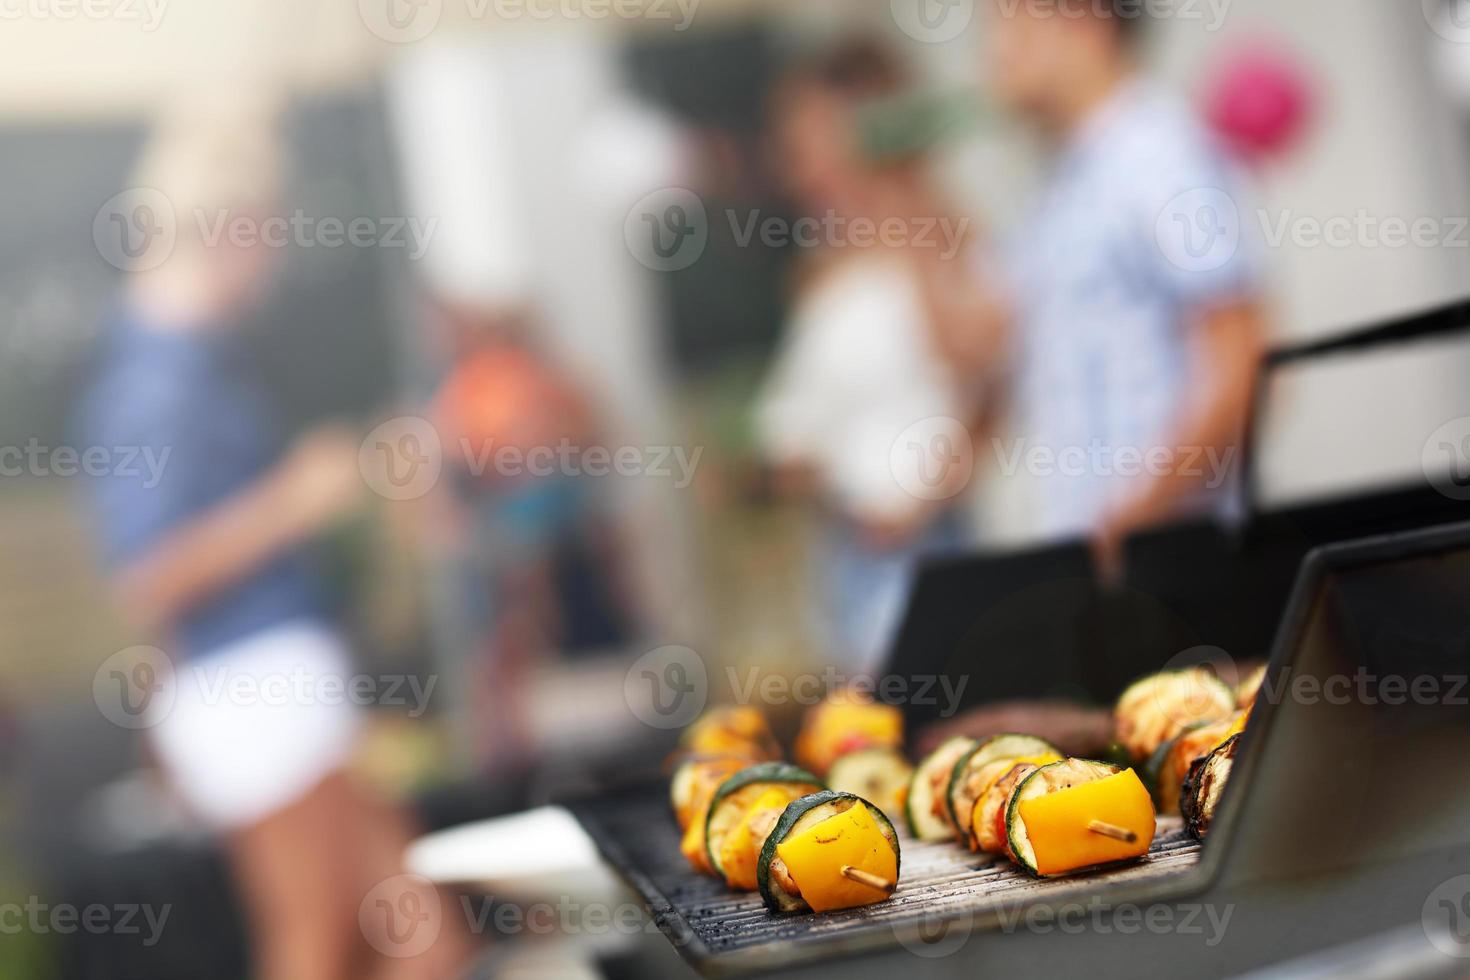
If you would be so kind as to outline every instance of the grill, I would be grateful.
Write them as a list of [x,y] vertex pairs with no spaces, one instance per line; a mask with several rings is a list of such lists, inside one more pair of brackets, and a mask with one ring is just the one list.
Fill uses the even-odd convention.
[[679,852],[679,833],[669,809],[665,785],[645,785],[570,806],[603,855],[644,901],[655,923],[689,962],[708,975],[754,971],[909,942],[925,942],[922,936],[942,922],[958,922],[967,930],[1000,929],[1031,904],[1075,899],[1107,885],[1146,882],[1187,872],[1199,862],[1200,846],[1184,834],[1177,819],[1163,820],[1148,859],[1132,866],[1063,879],[1038,882],[1006,861],[969,853],[957,844],[902,841],[901,879],[895,894],[881,905],[819,915],[776,916],[765,909],[758,895],[732,893],[720,881],[693,873]]

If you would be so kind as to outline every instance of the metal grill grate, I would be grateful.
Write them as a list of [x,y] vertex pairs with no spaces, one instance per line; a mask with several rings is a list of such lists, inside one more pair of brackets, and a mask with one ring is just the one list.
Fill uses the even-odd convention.
[[1007,862],[969,853],[956,844],[928,844],[902,839],[901,883],[891,899],[870,907],[818,915],[778,916],[766,911],[758,895],[732,893],[719,881],[693,873],[680,854],[678,833],[662,786],[650,786],[570,806],[606,858],[641,896],[658,926],[693,964],[708,973],[759,969],[828,951],[842,953],[892,946],[923,926],[954,919],[975,930],[1003,927],[1006,915],[1039,901],[1056,902],[1096,892],[1100,885],[1155,879],[1191,870],[1199,859],[1199,845],[1185,836],[1177,820],[1162,822],[1148,860],[1128,867],[1052,881],[1036,881]]

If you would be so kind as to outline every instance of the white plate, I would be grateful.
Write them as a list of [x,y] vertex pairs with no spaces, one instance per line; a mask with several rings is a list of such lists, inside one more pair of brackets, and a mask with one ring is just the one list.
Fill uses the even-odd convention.
[[522,902],[570,902],[611,904],[628,900],[620,881],[602,860],[593,842],[569,811],[560,807],[547,807],[451,829],[421,838],[409,847],[406,858],[409,872],[444,885],[474,885],[499,898]]

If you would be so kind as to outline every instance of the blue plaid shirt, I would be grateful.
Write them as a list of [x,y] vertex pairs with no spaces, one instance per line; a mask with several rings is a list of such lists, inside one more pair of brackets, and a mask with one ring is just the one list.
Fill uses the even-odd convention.
[[[1051,470],[1041,475],[1041,530],[1049,538],[1086,533],[1128,492],[1129,479],[1112,472],[1118,454],[1171,445],[1189,403],[1192,314],[1220,301],[1258,292],[1245,229],[1246,212],[1225,159],[1196,120],[1181,106],[1143,82],[1127,85],[1084,126],[1056,161],[1039,201],[1009,244],[1007,266],[1017,317],[1019,376],[1017,434],[1026,447],[1090,454],[1085,472]],[[1227,493],[1200,507],[1217,507]]]

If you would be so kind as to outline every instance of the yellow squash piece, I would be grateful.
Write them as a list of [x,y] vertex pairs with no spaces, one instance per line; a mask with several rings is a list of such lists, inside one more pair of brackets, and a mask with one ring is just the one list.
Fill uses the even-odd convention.
[[776,844],[776,852],[799,889],[802,898],[817,912],[864,906],[887,899],[889,893],[849,879],[841,871],[846,865],[890,882],[897,882],[898,856],[865,805],[859,804],[818,823],[799,835]]
[[757,865],[765,834],[758,833],[757,827],[763,827],[767,835],[775,822],[771,817],[772,811],[778,819],[792,798],[790,792],[782,789],[769,789],[753,803],[739,823],[726,837],[721,847],[719,860],[727,882],[732,889],[751,892],[758,888]]
[[[1115,775],[1019,802],[1019,811],[1035,855],[1036,871],[1045,877],[1139,857],[1147,853],[1156,830],[1155,810],[1149,793],[1134,771],[1130,769]],[[1135,837],[1131,842],[1110,837],[1093,829],[1097,823],[1131,832]]]
[[686,829],[680,845],[681,852],[697,872],[704,874],[713,874],[713,870],[708,863],[705,832],[706,816],[705,811],[698,811]]

